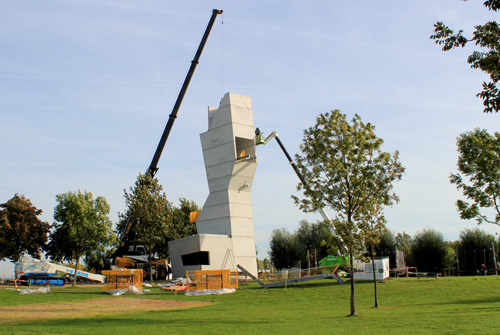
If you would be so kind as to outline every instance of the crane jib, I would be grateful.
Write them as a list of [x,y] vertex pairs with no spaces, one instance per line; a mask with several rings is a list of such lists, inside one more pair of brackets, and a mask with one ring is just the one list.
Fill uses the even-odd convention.
[[[223,10],[213,9],[212,14],[194,58],[191,62],[191,64],[183,84],[177,98],[162,135],[152,160],[146,172],[148,175],[149,173],[153,178],[158,170],[158,163],[167,140],[181,104],[197,65],[202,52],[217,16],[218,15],[223,13]],[[129,218],[124,232],[120,240],[119,248],[114,254],[115,256],[122,252],[129,232],[130,232],[132,226],[132,222]]]
[[189,69],[179,94],[173,108],[168,121],[149,167],[147,173],[154,177],[158,169],[158,163],[167,140],[174,122],[177,117],[177,114],[185,94],[200,58],[202,52],[212,28],[218,14],[222,14],[222,10],[213,9],[211,17],[197,51]]

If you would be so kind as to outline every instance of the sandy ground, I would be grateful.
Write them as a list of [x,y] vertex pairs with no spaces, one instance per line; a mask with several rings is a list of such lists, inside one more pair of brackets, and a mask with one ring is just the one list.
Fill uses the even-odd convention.
[[148,299],[139,299],[120,297],[109,297],[105,298],[94,299],[73,303],[69,302],[61,303],[53,303],[35,304],[7,307],[0,307],[0,324],[52,319],[61,318],[87,317],[97,315],[117,313],[131,313],[155,311],[173,309],[181,309],[209,305],[211,302],[189,301],[154,300]]

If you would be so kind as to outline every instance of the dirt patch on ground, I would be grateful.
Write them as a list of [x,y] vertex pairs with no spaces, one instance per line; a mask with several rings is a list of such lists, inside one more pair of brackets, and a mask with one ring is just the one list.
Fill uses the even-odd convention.
[[0,308],[0,324],[61,318],[85,317],[97,315],[119,313],[132,313],[154,311],[173,309],[182,309],[208,305],[213,303],[208,302],[192,301],[179,301],[163,300],[141,299],[118,297],[108,297],[72,303],[72,302],[35,304]]

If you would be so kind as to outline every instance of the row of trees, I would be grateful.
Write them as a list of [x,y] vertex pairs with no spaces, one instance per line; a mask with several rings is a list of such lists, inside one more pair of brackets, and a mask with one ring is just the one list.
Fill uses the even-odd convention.
[[274,229],[271,234],[270,240],[269,251],[270,260],[274,268],[279,269],[295,267],[299,267],[303,268],[316,266],[315,263],[329,254],[329,251],[326,242],[331,234],[329,230],[328,224],[324,222],[312,223],[302,220],[298,229],[293,234],[284,228],[278,229]]
[[[391,267],[396,269],[396,250],[403,251],[406,266],[415,267],[421,272],[441,273],[446,275],[455,274],[476,274],[484,263],[489,270],[498,268],[497,262],[500,258],[500,239],[496,239],[495,236],[476,227],[462,230],[457,241],[445,241],[442,233],[431,228],[426,228],[416,233],[413,237],[405,233],[399,233],[395,234],[389,230],[381,232],[378,242],[373,245],[373,252],[375,256],[389,257]],[[325,222],[312,223],[302,221],[298,229],[292,233],[283,228],[273,230],[270,239],[270,247],[269,252],[271,264],[276,269],[299,267],[303,268],[316,266],[315,259],[318,261],[336,249],[329,244],[329,235],[328,226]],[[366,244],[364,250],[357,255],[362,258],[367,258],[371,253],[371,244]],[[308,249],[310,256],[308,260]],[[302,242],[307,239],[307,243]]]
[[40,219],[43,210],[38,209],[25,196],[17,194],[5,203],[0,204],[0,260],[7,259],[17,262],[24,253],[38,258],[44,252],[55,262],[75,262],[78,269],[82,258],[89,267],[102,269],[109,265],[109,256],[117,245],[118,237],[123,233],[127,220],[132,220],[134,224],[128,242],[133,243],[140,243],[146,246],[150,256],[168,257],[168,241],[196,233],[196,225],[189,220],[190,211],[198,211],[198,206],[192,201],[180,198],[180,207],[173,206],[167,199],[157,179],[150,176],[140,174],[133,188],[125,192],[126,211],[119,214],[120,221],[115,232],[112,228],[112,223],[109,217],[110,207],[104,197],[95,197],[89,192],[67,192],[56,196],[57,204],[54,210],[54,221],[52,225]]
[[462,230],[459,235],[459,239],[455,241],[445,241],[442,233],[431,228],[426,228],[418,232],[412,237],[407,234],[396,233],[396,235],[390,231],[383,232],[380,239],[381,243],[377,247],[377,255],[382,256],[389,256],[391,260],[391,266],[395,266],[395,249],[404,251],[405,262],[407,266],[416,267],[419,271],[426,272],[435,272],[445,274],[476,274],[484,263],[488,269],[495,269],[499,267],[496,262],[499,258],[500,239],[496,239],[495,236],[476,227]]
[[[57,204],[54,210],[54,222],[52,226],[47,222],[40,219],[43,210],[38,209],[23,195],[16,195],[5,203],[0,204],[0,260],[8,259],[14,262],[18,261],[24,253],[39,258],[44,251],[53,261],[60,262],[64,260],[71,262],[76,261],[76,268],[80,268],[80,261],[83,256],[94,257],[99,254],[104,255],[116,239],[112,231],[112,224],[109,218],[109,206],[103,197],[94,198],[92,193],[77,191],[56,195]],[[76,275],[74,279],[76,284]]]

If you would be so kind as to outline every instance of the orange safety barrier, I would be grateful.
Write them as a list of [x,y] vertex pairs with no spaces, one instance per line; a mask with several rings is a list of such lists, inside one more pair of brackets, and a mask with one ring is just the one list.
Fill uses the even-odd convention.
[[238,274],[236,271],[232,271],[228,269],[222,270],[209,270],[187,271],[186,273],[187,285],[186,289],[187,291],[219,289],[226,289],[238,288]]
[[143,270],[139,269],[119,269],[117,270],[103,270],[102,273],[106,278],[106,283],[102,289],[106,291],[116,289],[122,289],[130,287],[132,285],[136,287],[137,289],[142,290],[143,276]]

